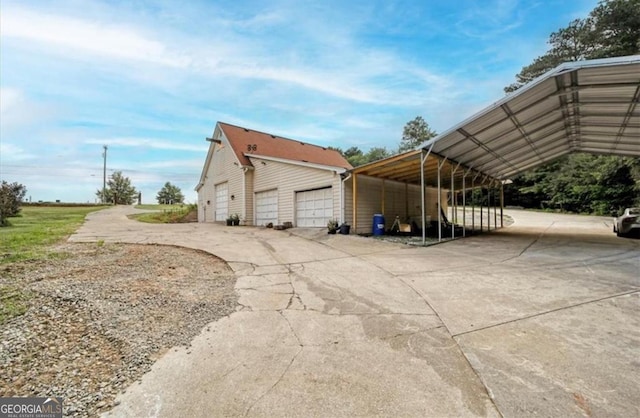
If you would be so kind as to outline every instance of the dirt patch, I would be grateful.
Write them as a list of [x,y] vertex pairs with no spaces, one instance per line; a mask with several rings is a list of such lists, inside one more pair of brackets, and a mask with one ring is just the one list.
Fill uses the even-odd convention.
[[235,276],[225,262],[211,255],[198,251],[168,246],[109,244],[65,244],[51,249],[68,254],[65,259],[16,263],[0,266],[0,286],[20,290],[29,295],[26,312],[1,324],[2,343],[0,347],[0,393],[4,396],[60,396],[65,398],[64,407],[65,416],[93,416],[112,407],[117,394],[148,371],[153,362],[171,347],[188,344],[207,324],[233,312],[237,305],[237,296],[234,290]]

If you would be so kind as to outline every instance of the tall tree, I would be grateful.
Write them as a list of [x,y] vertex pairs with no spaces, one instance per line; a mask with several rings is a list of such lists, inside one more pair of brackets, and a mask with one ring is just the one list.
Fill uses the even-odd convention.
[[157,194],[156,198],[159,204],[179,204],[183,203],[184,199],[184,195],[182,193],[180,188],[176,186],[171,184],[170,182],[166,182],[162,189]]
[[385,148],[387,147],[372,147],[365,155],[365,163],[367,163],[380,160],[388,157],[392,155],[392,153]]
[[638,54],[640,50],[640,0],[603,0],[592,10],[587,18],[574,20],[566,27],[552,33],[548,41],[550,48],[545,54],[535,59],[534,62],[522,68],[521,72],[516,75],[516,82],[506,87],[505,92],[512,92],[549,70],[564,62],[588,59]]
[[362,165],[366,162],[365,159],[364,152],[356,146],[352,146],[344,151],[343,155],[352,166],[355,167]]
[[7,218],[17,216],[21,210],[20,207],[27,191],[25,186],[16,182],[12,183],[3,180],[0,186],[0,226],[8,226],[9,223]]
[[429,139],[436,137],[437,133],[431,129],[426,121],[421,116],[417,116],[416,118],[408,122],[404,127],[401,141],[398,150],[399,153],[415,149],[416,148]]
[[594,31],[597,36],[597,46],[589,56],[589,58],[601,58],[639,54],[640,50],[640,0],[611,0],[609,1],[601,1],[597,7],[590,13],[590,17],[594,22]]
[[354,146],[343,151],[341,148],[332,148],[340,153],[354,168],[371,162],[386,158],[392,155],[392,153],[384,147],[374,147],[370,149],[366,153],[358,147]]
[[138,194],[137,190],[132,186],[131,181],[128,177],[123,176],[121,171],[115,171],[108,181],[104,196],[103,195],[103,190],[97,190],[96,194],[101,201],[116,204],[124,204],[128,205],[133,204]]

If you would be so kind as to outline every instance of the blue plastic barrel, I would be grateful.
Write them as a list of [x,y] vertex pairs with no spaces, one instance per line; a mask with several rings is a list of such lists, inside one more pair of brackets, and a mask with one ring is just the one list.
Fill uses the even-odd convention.
[[374,214],[373,221],[373,235],[383,235],[385,230],[385,223],[384,216],[381,214]]

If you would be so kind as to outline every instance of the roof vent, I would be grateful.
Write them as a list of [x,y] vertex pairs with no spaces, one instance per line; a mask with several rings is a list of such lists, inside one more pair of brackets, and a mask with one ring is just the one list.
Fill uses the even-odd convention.
[[249,132],[249,129],[245,128],[244,129],[245,132]]
[[298,142],[302,145],[305,145],[305,143],[303,142]]
[[277,137],[274,135],[270,135],[271,137],[275,139]]

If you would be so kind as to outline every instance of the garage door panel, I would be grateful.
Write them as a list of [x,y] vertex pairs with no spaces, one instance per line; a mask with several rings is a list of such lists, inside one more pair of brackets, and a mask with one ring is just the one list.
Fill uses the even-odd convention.
[[259,226],[263,226],[270,223],[277,224],[278,218],[278,194],[277,189],[270,190],[256,193],[255,197],[256,207],[256,220],[255,224]]
[[296,192],[296,222],[298,227],[325,227],[328,221],[334,218],[333,209],[333,200],[332,187],[327,188],[305,191]]
[[228,216],[228,183],[222,183],[215,186],[215,221],[225,221]]

